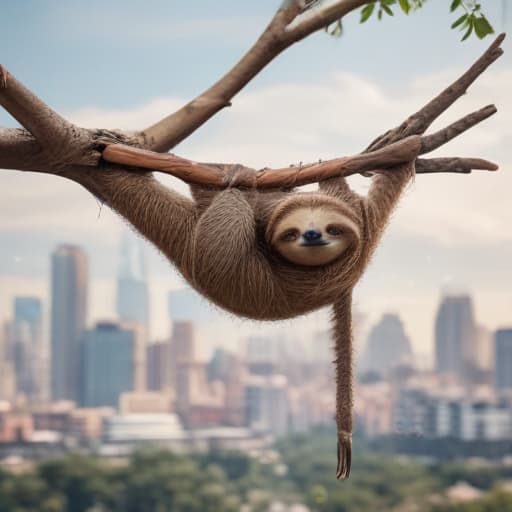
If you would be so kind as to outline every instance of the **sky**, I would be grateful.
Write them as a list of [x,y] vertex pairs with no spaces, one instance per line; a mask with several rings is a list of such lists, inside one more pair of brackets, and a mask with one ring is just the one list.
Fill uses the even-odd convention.
[[[455,16],[448,13],[449,0],[429,0],[423,9],[407,17],[398,12],[394,17],[359,25],[357,13],[346,17],[342,38],[333,38],[320,31],[279,56],[234,99],[232,107],[223,111],[174,150],[180,156],[203,161],[241,162],[256,167],[276,167],[358,153],[377,135],[401,122],[458,76],[490,43],[492,39],[460,41],[461,34],[449,27]],[[213,83],[241,57],[271,18],[280,1],[224,2],[153,0],[143,3],[134,1],[24,0],[0,3],[1,64],[63,116],[82,126],[141,130],[176,109]],[[509,39],[503,45],[506,53],[435,126],[439,127],[487,104],[496,103],[499,113],[439,151],[439,155],[478,156],[500,163],[499,173],[418,176],[403,198],[370,267],[355,293],[355,306],[368,330],[385,312],[398,312],[418,354],[432,354],[434,314],[443,293],[471,292],[478,322],[492,329],[512,324],[512,156],[509,151],[512,141],[512,53]],[[0,321],[10,318],[14,295],[36,294],[48,302],[49,254],[58,243],[71,242],[83,246],[90,256],[91,272],[89,323],[114,316],[115,281],[119,262],[119,240],[127,225],[80,187],[56,177],[0,170]],[[147,245],[152,304],[152,337],[166,337],[169,327],[166,311],[168,290],[185,285],[160,254]],[[326,315],[321,313],[301,320],[268,326],[226,317],[205,334],[210,344],[222,325],[232,341],[249,333],[284,332],[297,338],[326,327]],[[482,1],[485,12],[498,33],[509,30],[511,21],[504,9],[505,2]],[[164,183],[185,193],[187,187],[170,177],[158,176]],[[355,178],[350,181],[358,191],[368,187],[368,179]],[[8,114],[0,112],[1,126],[17,126]]]

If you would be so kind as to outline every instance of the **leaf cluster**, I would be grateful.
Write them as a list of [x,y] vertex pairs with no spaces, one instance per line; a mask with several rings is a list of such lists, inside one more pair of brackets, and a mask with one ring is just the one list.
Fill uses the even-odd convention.
[[459,9],[463,9],[465,11],[456,21],[452,23],[451,28],[458,28],[465,33],[462,38],[462,41],[466,40],[474,32],[478,38],[482,40],[485,36],[495,33],[493,28],[481,10],[481,4],[470,0],[452,0],[450,8],[450,12],[453,12]]
[[[465,11],[451,26],[452,29],[458,28],[464,31],[462,39],[464,42],[473,32],[480,39],[494,33],[494,29],[482,11],[481,4],[473,0],[452,0],[450,7],[450,12],[454,12],[460,9]],[[389,16],[394,16],[394,6],[398,5],[401,11],[407,15],[412,11],[419,9],[425,4],[426,0],[371,0],[360,10],[360,23],[365,23],[375,14],[380,21],[385,14]]]

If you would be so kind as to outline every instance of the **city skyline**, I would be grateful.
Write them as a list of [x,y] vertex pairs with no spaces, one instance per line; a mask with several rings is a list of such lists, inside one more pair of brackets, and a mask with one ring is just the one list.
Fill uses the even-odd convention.
[[[325,330],[319,330],[307,345],[280,334],[248,336],[234,351],[219,348],[206,360],[199,352],[201,343],[193,319],[184,317],[189,311],[172,307],[185,293],[170,292],[168,317],[172,327],[164,340],[147,339],[146,326],[123,320],[96,323],[87,329],[83,322],[87,301],[84,293],[88,286],[88,256],[79,246],[59,245],[52,253],[52,311],[65,314],[52,314],[52,400],[34,399],[25,386],[40,369],[31,365],[32,355],[24,350],[29,340],[19,334],[32,332],[40,338],[42,302],[36,297],[16,297],[13,302],[14,320],[0,337],[0,368],[0,449],[12,450],[12,442],[45,443],[49,451],[58,450],[68,442],[99,453],[127,455],[141,443],[152,442],[177,449],[190,448],[195,442],[216,444],[221,441],[234,448],[267,445],[269,440],[295,432],[309,432],[315,426],[332,426],[335,392],[332,353],[316,348],[315,343],[329,341]],[[436,367],[429,370],[417,364],[399,314],[389,312],[373,325],[355,362],[362,369],[363,356],[368,364],[355,383],[354,418],[361,434],[377,439],[381,436],[418,436],[427,440],[452,438],[466,442],[499,442],[512,439],[512,383],[509,370],[512,366],[512,327],[491,333],[475,323],[471,297],[467,295],[444,295],[439,302],[437,314],[431,320],[436,326]],[[216,332],[210,332],[207,340],[221,347]],[[12,363],[18,388],[13,387],[11,372],[5,362]],[[138,288],[133,288],[133,298],[138,298]],[[193,312],[201,305],[190,303]],[[139,284],[145,285],[144,277],[139,275]],[[487,365],[490,352],[493,362]]]

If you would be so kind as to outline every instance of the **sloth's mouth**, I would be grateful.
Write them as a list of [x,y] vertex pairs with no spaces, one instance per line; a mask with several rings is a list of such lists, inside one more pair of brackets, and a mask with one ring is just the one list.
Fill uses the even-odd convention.
[[303,240],[301,241],[300,246],[306,247],[317,246],[323,246],[328,245],[331,243],[329,241],[322,239],[318,239],[320,240],[309,240],[311,241]]

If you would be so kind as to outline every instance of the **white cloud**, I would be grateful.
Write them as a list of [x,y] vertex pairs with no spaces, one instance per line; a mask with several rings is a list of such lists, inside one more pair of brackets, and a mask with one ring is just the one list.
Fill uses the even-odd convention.
[[129,131],[133,131],[154,123],[164,116],[177,110],[185,103],[185,99],[174,97],[167,97],[165,98],[156,98],[145,104],[125,111],[112,109],[113,110],[104,109],[93,106],[85,107],[73,112],[69,113],[66,117],[74,123],[87,128],[106,127],[112,129],[116,128]]

